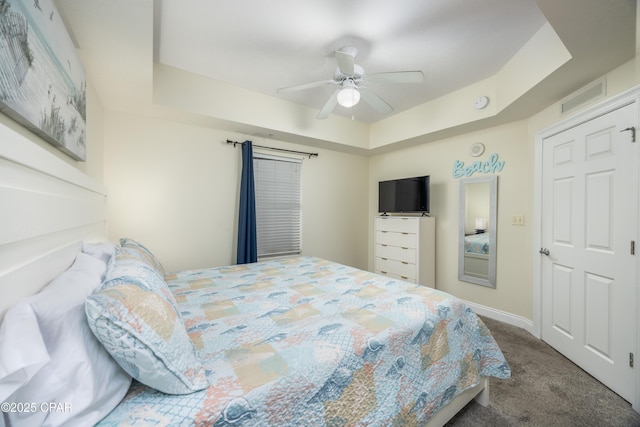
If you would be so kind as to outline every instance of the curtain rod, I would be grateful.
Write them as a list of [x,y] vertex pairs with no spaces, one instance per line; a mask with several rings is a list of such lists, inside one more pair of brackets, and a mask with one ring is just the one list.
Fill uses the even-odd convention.
[[[293,153],[300,154],[305,154],[303,155],[310,157],[308,158],[314,157],[318,157],[318,153],[315,153],[299,151],[286,149],[271,147],[252,144],[253,147],[277,151]],[[232,141],[227,139],[226,142],[228,144],[233,144],[234,148],[237,144],[244,145],[244,142]]]

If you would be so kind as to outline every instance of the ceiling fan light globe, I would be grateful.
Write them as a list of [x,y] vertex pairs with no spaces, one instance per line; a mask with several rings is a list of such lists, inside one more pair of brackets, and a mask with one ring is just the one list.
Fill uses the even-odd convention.
[[358,90],[352,87],[345,87],[338,92],[337,96],[337,100],[338,104],[344,107],[349,108],[353,107],[353,106],[357,105],[360,100],[360,94]]

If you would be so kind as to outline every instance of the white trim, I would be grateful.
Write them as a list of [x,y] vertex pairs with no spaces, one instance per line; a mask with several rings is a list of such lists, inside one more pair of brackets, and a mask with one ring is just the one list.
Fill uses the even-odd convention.
[[571,128],[578,126],[605,114],[638,101],[638,96],[640,96],[640,86],[635,87],[603,101],[585,110],[558,122],[536,133],[536,144],[541,143],[543,139],[548,138]]
[[540,337],[534,333],[533,322],[529,319],[510,313],[475,303],[468,301],[464,301],[476,314],[514,326],[523,329],[539,339]]
[[[540,256],[538,252],[541,247],[542,237],[542,214],[541,210],[542,190],[542,144],[545,139],[564,131],[577,126],[630,104],[640,103],[640,86],[636,86],[619,94],[609,98],[587,109],[561,121],[536,133],[535,138],[534,159],[534,208],[533,287],[533,329],[535,336],[541,336],[542,325],[541,264]],[[640,369],[636,363],[636,383],[635,398],[631,403],[635,411],[640,412]],[[640,325],[640,291],[636,291],[636,298],[636,325]],[[640,357],[640,327],[637,327],[636,346],[635,358]],[[636,117],[636,143],[640,144],[640,130],[638,126],[640,122],[640,117]],[[637,271],[640,272],[640,256],[637,258]],[[638,289],[638,282],[635,287]],[[638,224],[640,227],[640,217]]]

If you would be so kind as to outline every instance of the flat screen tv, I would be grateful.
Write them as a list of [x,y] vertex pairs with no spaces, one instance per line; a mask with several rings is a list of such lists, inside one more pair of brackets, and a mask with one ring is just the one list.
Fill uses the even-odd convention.
[[425,214],[429,213],[430,205],[430,176],[422,176],[384,181],[379,181],[379,205],[378,212],[386,214],[391,213],[421,213]]

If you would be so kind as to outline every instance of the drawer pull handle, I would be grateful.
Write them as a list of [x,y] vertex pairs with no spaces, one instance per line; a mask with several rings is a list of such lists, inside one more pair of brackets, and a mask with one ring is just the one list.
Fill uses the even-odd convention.
[[401,247],[401,249],[406,250],[410,249],[407,247]]
[[386,261],[387,259],[388,258],[382,257],[381,258],[381,259]]
[[406,232],[402,232],[403,235],[407,235],[410,233]]
[[402,264],[408,265],[410,263],[402,261]]
[[385,274],[386,276],[387,272],[386,271],[382,271],[381,269],[381,274]]
[[400,277],[404,280],[407,280],[409,278],[406,276],[402,276]]
[[381,244],[381,246],[385,247],[389,246],[386,244]]
[[386,233],[389,231],[383,230],[382,229],[381,233]]

